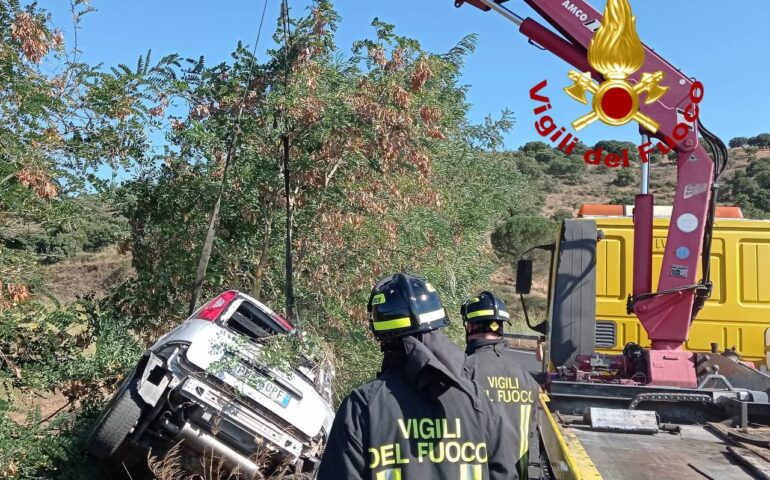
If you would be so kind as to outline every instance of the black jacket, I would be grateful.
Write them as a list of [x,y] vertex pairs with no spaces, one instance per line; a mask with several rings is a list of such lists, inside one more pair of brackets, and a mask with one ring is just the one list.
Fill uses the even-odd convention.
[[517,452],[518,463],[517,468],[520,478],[526,479],[529,456],[529,445],[537,446],[535,422],[538,403],[539,385],[532,377],[512,356],[504,341],[505,340],[469,340],[466,350],[467,357],[465,367],[465,376],[474,381],[484,389],[492,403],[500,408],[504,416],[510,421],[516,441],[520,448]]
[[465,356],[444,334],[435,331],[423,335],[422,341],[410,336],[403,339],[405,353],[386,352],[382,371],[375,380],[356,389],[343,401],[337,413],[318,473],[318,480],[488,480],[517,479],[515,465],[518,446],[501,416],[476,385],[462,378]]

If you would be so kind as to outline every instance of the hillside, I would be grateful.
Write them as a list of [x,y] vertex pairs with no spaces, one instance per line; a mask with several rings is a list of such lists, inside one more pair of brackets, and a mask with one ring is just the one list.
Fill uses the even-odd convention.
[[[588,166],[577,179],[569,177],[548,174],[550,166],[543,164],[536,170],[526,169],[531,180],[540,183],[543,194],[542,209],[535,214],[540,217],[554,218],[554,232],[560,219],[575,215],[582,204],[590,203],[631,205],[638,190],[638,166],[629,169],[634,175],[630,177],[634,182],[628,185],[618,186],[618,175],[625,175],[622,169]],[[512,330],[517,333],[534,334],[525,324],[519,298],[515,291],[515,272],[512,257],[502,256],[500,265],[490,279],[492,288],[505,299],[515,319]],[[736,175],[745,175],[748,167],[770,157],[770,149],[738,148],[729,150],[730,161],[723,177],[719,204],[745,206],[735,200],[729,187]],[[676,162],[673,158],[659,157],[652,163],[650,185],[651,191],[655,196],[657,205],[672,205],[676,184]],[[548,273],[544,267],[548,261],[547,256],[540,254],[535,260],[537,270],[532,293],[528,298],[529,313],[534,324],[544,320],[546,315],[547,279]],[[549,236],[531,239],[529,245],[551,241]],[[744,215],[751,217],[752,208],[744,208]],[[521,147],[525,153],[532,145]],[[525,164],[531,167],[532,163],[525,160]],[[578,162],[577,156],[571,160]],[[553,151],[557,156],[561,152]]]
[[[580,206],[585,203],[614,204],[621,203],[632,204],[634,195],[638,192],[638,175],[639,165],[630,167],[634,174],[634,184],[626,186],[619,186],[614,183],[620,170],[590,166],[580,185],[572,185],[557,177],[555,179],[557,183],[556,191],[547,193],[542,214],[552,216],[558,212],[568,210],[576,213]],[[676,184],[676,159],[663,157],[652,163],[650,182],[650,188],[656,199],[657,205],[671,205]],[[745,172],[753,157],[742,148],[730,149],[730,161],[722,182],[723,186],[739,171]],[[770,158],[770,150],[757,150],[755,160]],[[733,204],[726,197],[724,187],[720,197],[720,204]]]

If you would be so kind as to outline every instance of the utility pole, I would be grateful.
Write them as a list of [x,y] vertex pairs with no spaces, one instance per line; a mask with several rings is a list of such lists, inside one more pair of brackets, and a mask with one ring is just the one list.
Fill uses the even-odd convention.
[[292,322],[297,321],[297,315],[294,297],[293,258],[293,215],[291,190],[290,163],[290,145],[288,136],[284,133],[281,137],[283,149],[283,167],[286,209],[286,225],[285,248],[285,287],[286,307],[287,315]]
[[[283,169],[286,210],[285,262],[285,289],[286,313],[289,321],[298,323],[299,319],[297,314],[294,296],[293,261],[293,214],[291,188],[290,165],[290,150],[289,127],[286,122],[285,107],[281,109],[281,141],[283,152]],[[289,9],[288,0],[282,0],[282,21],[284,33],[285,74],[284,97],[286,99],[289,86],[291,53],[289,17]]]

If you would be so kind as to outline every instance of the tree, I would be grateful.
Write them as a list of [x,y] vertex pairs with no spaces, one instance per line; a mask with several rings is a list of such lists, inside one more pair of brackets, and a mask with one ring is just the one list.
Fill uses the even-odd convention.
[[758,135],[749,139],[748,142],[749,145],[762,149],[766,149],[770,148],[770,133],[764,133],[759,135]]
[[746,137],[735,137],[729,141],[729,147],[732,148],[740,148],[749,145],[749,139]]
[[[478,257],[486,231],[514,205],[536,198],[516,170],[514,158],[483,152],[496,146],[509,120],[489,120],[480,128],[467,122],[468,106],[459,79],[463,58],[473,50],[475,37],[466,38],[445,55],[426,53],[416,41],[396,35],[394,26],[374,21],[375,37],[354,43],[353,54],[346,56],[332,41],[337,17],[328,3],[318,2],[308,16],[291,19],[291,39],[278,29],[278,45],[266,61],[255,63],[253,81],[247,82],[253,57],[242,45],[234,53],[232,63],[209,66],[194,60],[178,76],[187,80],[173,96],[185,101],[190,113],[177,119],[169,140],[174,146],[159,163],[121,190],[120,199],[131,226],[130,248],[137,276],[116,292],[111,300],[132,330],[149,337],[184,314],[182,306],[189,295],[208,218],[222,182],[226,151],[240,99],[246,97],[234,167],[227,178],[218,230],[203,292],[204,299],[230,287],[249,291],[278,311],[286,309],[284,264],[287,227],[292,229],[296,299],[304,332],[326,338],[340,362],[339,393],[375,372],[373,345],[366,341],[365,304],[372,277],[403,268],[428,276],[451,306],[492,269],[491,259]],[[288,195],[283,178],[287,139],[292,181]],[[287,224],[287,197],[292,221]],[[361,368],[341,368],[347,362]]]
[[516,260],[527,250],[536,245],[553,241],[558,225],[553,221],[543,217],[532,215],[515,215],[494,230],[491,238],[493,246],[497,253],[512,261]]
[[532,141],[534,142],[529,142],[519,147],[519,151],[532,155],[540,151],[544,151],[551,150],[550,146],[544,142],[540,141]]

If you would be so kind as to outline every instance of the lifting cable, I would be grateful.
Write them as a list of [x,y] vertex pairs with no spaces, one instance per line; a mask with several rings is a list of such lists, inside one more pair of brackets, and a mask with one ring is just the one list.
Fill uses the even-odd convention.
[[240,132],[240,126],[245,104],[252,80],[257,51],[268,3],[269,0],[265,0],[250,63],[249,71],[244,92],[239,104],[238,114],[235,123],[235,128],[232,130],[219,191],[210,219],[206,236],[201,253],[189,306],[189,316],[195,311],[196,307],[205,278],[208,265],[211,255],[219,217],[220,209],[226,186],[229,170],[236,158],[236,148]]

